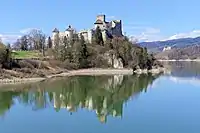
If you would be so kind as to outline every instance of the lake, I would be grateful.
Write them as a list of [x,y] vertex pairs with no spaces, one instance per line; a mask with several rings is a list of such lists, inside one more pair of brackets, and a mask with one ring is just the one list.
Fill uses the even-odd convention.
[[131,132],[140,133],[200,133],[200,63],[180,63],[173,62],[167,64],[171,69],[171,73],[162,75],[131,75],[127,76],[123,75],[105,76],[79,76],[60,78],[33,84],[1,86],[0,89],[0,132],[3,133],[68,133],[66,132],[75,133],[127,133]]

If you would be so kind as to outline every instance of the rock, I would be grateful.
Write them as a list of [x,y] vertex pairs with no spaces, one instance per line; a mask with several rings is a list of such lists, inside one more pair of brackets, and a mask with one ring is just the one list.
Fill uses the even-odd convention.
[[118,58],[114,58],[114,65],[113,63],[114,68],[119,68],[117,69],[123,68],[123,66],[122,59],[120,58],[116,59]]
[[116,58],[118,57],[114,54],[109,53],[105,53],[104,59],[105,58],[107,61],[108,59],[108,64],[109,64],[115,68],[120,69],[122,69],[124,67],[123,64],[123,63],[121,58]]
[[139,64],[138,66],[137,64],[136,69],[140,69]]

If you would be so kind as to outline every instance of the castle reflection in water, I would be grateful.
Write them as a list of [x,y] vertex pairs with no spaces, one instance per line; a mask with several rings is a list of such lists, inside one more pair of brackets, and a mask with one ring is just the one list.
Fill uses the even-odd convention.
[[[113,76],[78,76],[44,82],[34,85],[18,86],[21,88],[17,91],[0,91],[0,115],[4,115],[16,102],[16,100],[21,104],[32,107],[34,111],[36,110],[54,107],[56,111],[65,109],[69,112],[72,113],[84,108],[90,111],[96,112],[96,114],[99,120],[104,123],[107,121],[108,116],[118,117],[122,117],[123,113],[123,106],[127,101],[136,96],[141,92],[147,91],[148,86],[153,83],[153,81],[160,75],[132,75],[130,76],[117,75]],[[7,88],[3,90],[8,90]]]

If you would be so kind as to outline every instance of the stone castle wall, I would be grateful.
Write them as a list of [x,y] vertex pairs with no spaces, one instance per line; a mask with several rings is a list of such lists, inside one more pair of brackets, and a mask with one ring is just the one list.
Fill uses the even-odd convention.
[[116,23],[115,21],[115,26],[113,27],[111,32],[113,32],[110,34],[117,36],[122,36],[122,26],[121,21],[117,21]]

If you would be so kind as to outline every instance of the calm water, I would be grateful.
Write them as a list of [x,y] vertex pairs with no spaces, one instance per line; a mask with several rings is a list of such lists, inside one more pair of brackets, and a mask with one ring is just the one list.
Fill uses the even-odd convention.
[[172,70],[171,74],[163,75],[155,75],[125,76],[121,75],[109,76],[79,76],[68,78],[62,78],[55,80],[47,81],[36,84],[27,85],[7,86],[1,87],[0,92],[0,133],[7,133],[85,133],[128,133],[132,132],[139,133],[200,133],[200,64],[182,63],[168,64],[171,66]]

